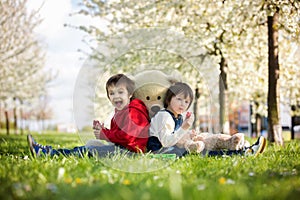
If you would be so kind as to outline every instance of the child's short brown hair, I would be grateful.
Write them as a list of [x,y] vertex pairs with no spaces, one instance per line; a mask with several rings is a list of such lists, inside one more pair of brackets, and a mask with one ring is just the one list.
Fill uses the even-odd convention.
[[168,88],[164,101],[164,107],[167,108],[171,101],[172,97],[173,97],[179,94],[183,93],[185,98],[188,97],[190,97],[191,100],[189,106],[188,105],[188,109],[193,101],[194,97],[194,96],[193,92],[189,85],[185,83],[180,82],[176,82],[176,83]]
[[112,86],[117,86],[122,84],[125,85],[129,95],[132,95],[134,91],[135,87],[135,85],[134,81],[133,81],[125,75],[123,74],[116,74],[109,78],[107,82],[106,83],[106,88],[107,96],[109,99],[108,88]]

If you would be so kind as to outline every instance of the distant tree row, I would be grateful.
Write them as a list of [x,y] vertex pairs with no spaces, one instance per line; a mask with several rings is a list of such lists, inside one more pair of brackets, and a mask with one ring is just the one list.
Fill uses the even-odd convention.
[[52,74],[45,70],[45,56],[44,47],[33,30],[42,22],[38,17],[38,11],[28,12],[27,7],[27,0],[0,0],[0,84],[0,121],[5,121],[7,133],[9,135],[9,120],[13,118],[15,130],[17,127],[18,117],[25,119],[30,115],[30,118],[41,118],[41,112],[47,112],[44,110],[40,112],[38,108],[40,105],[41,100],[46,98],[46,84],[53,78]]

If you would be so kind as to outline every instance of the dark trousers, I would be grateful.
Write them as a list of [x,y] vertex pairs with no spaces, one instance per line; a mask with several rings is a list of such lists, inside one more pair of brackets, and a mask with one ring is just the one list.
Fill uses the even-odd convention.
[[117,152],[122,152],[128,154],[135,154],[132,152],[130,152],[127,150],[114,145],[104,145],[102,146],[88,146],[90,147],[82,146],[76,147],[72,149],[52,149],[51,153],[49,154],[52,156],[57,155],[61,155],[68,156],[72,155],[80,157],[86,156],[91,157],[96,156],[103,157],[107,156],[112,155]]
[[214,150],[210,151],[204,150],[202,153],[202,155],[211,156],[221,156],[228,155],[226,156],[239,155],[243,155],[244,153],[244,151],[242,150]]
[[[215,150],[207,151],[209,150],[204,150],[201,155],[204,156],[223,156],[225,155],[229,156],[236,155],[243,155],[244,153],[244,151],[242,150]],[[159,150],[152,153],[157,154],[176,154],[177,157],[182,157],[189,154],[190,153],[183,148],[180,148],[176,146],[172,146],[174,147],[162,148]]]
[[[125,153],[128,155],[133,155],[137,153],[132,152],[114,145],[105,145],[103,146],[90,146],[88,147],[84,146],[76,147],[72,149],[52,149],[51,154],[51,156],[58,155],[62,155],[66,156],[73,155],[80,157],[82,157],[86,155],[90,157],[96,156],[101,157],[112,155],[117,152]],[[204,150],[202,153],[203,156],[221,156],[226,155],[230,156],[235,155],[243,155],[245,151],[241,150],[218,150],[210,151]],[[158,151],[152,152],[155,154],[174,154],[178,157],[182,157],[188,154],[189,154],[184,148],[180,148],[176,146],[172,146],[174,147],[162,148]]]

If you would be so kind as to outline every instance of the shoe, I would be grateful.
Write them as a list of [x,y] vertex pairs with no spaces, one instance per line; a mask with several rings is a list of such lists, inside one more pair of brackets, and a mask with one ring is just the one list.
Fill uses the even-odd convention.
[[248,148],[246,149],[245,154],[248,155],[252,155],[257,156],[259,154],[263,153],[265,149],[267,141],[266,140],[263,136],[260,136],[255,143]]
[[33,139],[32,135],[28,134],[30,135],[27,135],[27,139],[30,150],[33,157],[37,157],[41,155],[42,152],[45,155],[50,154],[52,150],[52,147],[50,146],[46,146],[39,144]]

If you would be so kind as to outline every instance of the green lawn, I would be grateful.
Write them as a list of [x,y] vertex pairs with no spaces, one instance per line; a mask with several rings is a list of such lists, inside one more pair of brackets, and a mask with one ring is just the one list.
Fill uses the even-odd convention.
[[[287,141],[283,148],[269,144],[265,153],[257,157],[244,157],[240,156],[226,157],[203,157],[192,155],[176,160],[155,158],[151,158],[147,155],[136,158],[130,158],[122,156],[104,159],[68,157],[42,157],[35,159],[31,157],[28,150],[26,136],[0,134],[0,199],[83,199],[87,200],[94,199],[189,199],[297,199],[300,195],[300,141]],[[51,134],[34,134],[35,139],[43,144],[51,144],[55,147],[73,147],[81,144],[77,134],[63,134],[53,133]],[[139,173],[130,173],[126,171],[136,171]]]

